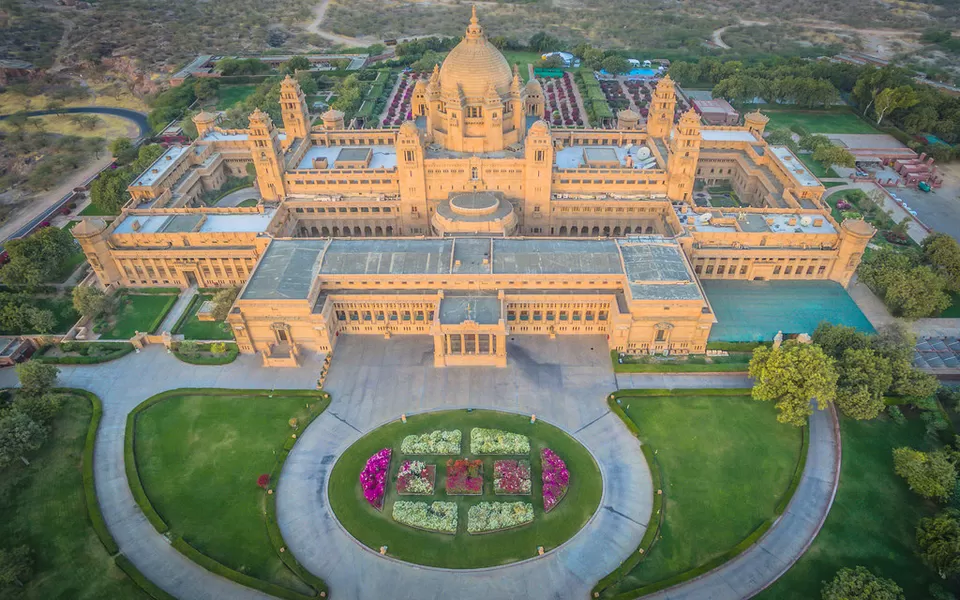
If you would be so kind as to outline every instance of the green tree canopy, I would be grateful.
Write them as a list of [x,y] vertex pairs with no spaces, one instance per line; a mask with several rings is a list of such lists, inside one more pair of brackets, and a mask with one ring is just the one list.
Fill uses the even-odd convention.
[[951,291],[960,291],[960,245],[952,236],[942,233],[934,233],[923,240],[921,245],[924,259],[941,275]]
[[26,414],[18,410],[9,409],[0,414],[0,469],[5,468],[16,460],[23,458],[27,454],[36,450],[41,446],[46,437],[47,433],[45,429]]
[[920,549],[919,553],[922,559],[944,579],[960,574],[960,513],[954,510],[947,510],[932,517],[921,519],[917,531],[917,542]]
[[813,151],[812,158],[827,167],[837,166],[851,168],[855,167],[855,157],[847,150],[832,144],[827,146],[820,146]]
[[20,382],[21,392],[31,395],[40,395],[52,389],[56,384],[59,370],[56,366],[35,361],[29,361],[18,364],[16,367],[17,374]]
[[308,58],[304,56],[294,56],[281,66],[281,70],[284,72],[293,74],[299,71],[308,71],[312,66]]
[[95,319],[104,314],[109,309],[109,302],[105,293],[95,286],[78,286],[73,289],[72,298],[73,305],[77,312],[81,315]]
[[889,360],[868,348],[857,349],[847,348],[838,364],[839,376],[838,380],[837,405],[846,416],[860,420],[876,418],[885,407],[883,397],[893,382],[892,370]]
[[62,265],[79,249],[69,231],[56,227],[45,227],[26,237],[7,241],[4,248],[7,252],[10,260],[0,271],[0,278],[5,283],[15,285],[36,285],[48,282],[61,271]]
[[840,569],[833,580],[825,584],[822,593],[822,600],[905,600],[902,589],[892,580],[879,577],[873,574],[863,566],[858,566],[853,569],[845,568]]
[[775,401],[779,412],[778,421],[804,427],[809,416],[813,414],[812,401],[816,400],[818,407],[822,410],[835,400],[838,376],[832,359],[819,346],[788,341],[778,348],[759,347],[755,350],[749,366],[750,375],[755,381],[752,393],[754,400]]
[[631,70],[632,66],[630,62],[624,57],[617,55],[610,55],[603,59],[602,64],[602,69],[608,73],[620,75],[627,73]]
[[923,497],[940,501],[946,501],[953,493],[957,480],[957,473],[947,453],[941,450],[927,453],[907,447],[902,447],[893,449],[894,472],[906,480],[911,490]]
[[33,573],[33,561],[32,552],[28,546],[22,545],[8,549],[0,548],[0,587],[12,585],[22,586],[27,581],[28,581]]
[[239,292],[239,287],[233,287],[220,290],[214,296],[212,300],[214,304],[211,314],[216,321],[224,321]]

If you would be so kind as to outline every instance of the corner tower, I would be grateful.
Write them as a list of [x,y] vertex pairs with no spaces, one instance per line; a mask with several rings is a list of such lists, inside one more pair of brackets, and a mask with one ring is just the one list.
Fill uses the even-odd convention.
[[668,136],[673,124],[676,105],[675,83],[667,74],[658,83],[653,94],[647,120],[647,132],[652,137],[662,138]]
[[310,118],[306,98],[298,82],[289,75],[281,82],[280,95],[280,102],[286,139],[284,141],[285,146],[289,146],[295,139],[308,137],[310,130]]
[[257,108],[249,117],[249,129],[248,140],[254,165],[256,170],[258,188],[264,200],[281,200],[285,195],[283,180],[283,153],[278,133],[269,115]]
[[667,196],[672,200],[680,200],[691,202],[701,143],[701,129],[699,115],[691,108],[682,117],[672,132],[669,144],[668,173],[668,187]]

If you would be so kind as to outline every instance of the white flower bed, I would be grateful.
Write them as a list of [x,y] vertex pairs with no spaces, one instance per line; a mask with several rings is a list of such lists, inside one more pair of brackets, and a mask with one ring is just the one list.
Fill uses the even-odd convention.
[[469,533],[481,533],[507,529],[531,523],[534,519],[533,504],[523,502],[482,502],[469,508],[467,528]]
[[452,502],[434,502],[430,504],[424,502],[396,501],[393,506],[393,519],[402,524],[425,530],[456,534],[458,524],[458,516],[457,505]]
[[526,436],[494,429],[473,428],[470,434],[470,442],[471,454],[502,454],[509,455],[528,454],[530,450],[529,440]]
[[462,435],[460,430],[438,431],[417,435],[408,435],[401,441],[401,453],[415,455],[419,454],[428,455],[456,455],[460,453]]

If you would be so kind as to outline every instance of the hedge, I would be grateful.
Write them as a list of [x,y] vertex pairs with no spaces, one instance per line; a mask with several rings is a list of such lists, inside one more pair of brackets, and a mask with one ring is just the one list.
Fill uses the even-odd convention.
[[147,330],[147,333],[152,333],[160,327],[165,318],[176,302],[179,296],[170,296],[169,299],[162,310],[158,314]]
[[730,342],[716,341],[706,343],[706,349],[711,350],[719,350],[731,352],[751,352],[758,347],[765,346],[767,347],[772,346],[772,342]]
[[[268,536],[278,557],[292,572],[309,585],[319,591],[329,596],[329,592],[324,581],[303,567],[291,552],[287,551],[276,517],[276,494],[266,494],[266,525]],[[270,482],[277,482],[287,457],[298,439],[291,435],[287,439],[270,474]],[[312,411],[308,420],[298,427],[298,431],[305,430],[330,404],[330,393],[320,392],[321,403],[317,412]]]
[[174,596],[170,595],[144,576],[130,561],[126,556],[120,554],[115,557],[115,564],[139,587],[148,595],[156,600],[177,600]]
[[[166,399],[186,394],[201,394],[211,396],[241,395],[250,396],[263,394],[317,398],[321,400],[320,408],[298,431],[302,430],[329,406],[330,397],[329,393],[310,390],[245,390],[214,388],[180,388],[159,393],[142,402],[129,413],[127,420],[124,451],[125,469],[134,498],[147,518],[161,534],[169,532],[169,527],[152,506],[144,490],[136,468],[136,458],[134,449],[136,420],[141,412]],[[318,597],[305,595],[236,571],[203,554],[191,546],[178,535],[168,535],[174,548],[207,570],[240,584],[284,599],[297,600]],[[293,573],[319,592],[328,593],[325,582],[308,571],[287,551],[280,552],[285,546],[275,515],[275,495],[268,493],[266,528],[271,542],[280,559]],[[271,474],[271,481],[275,481],[289,452],[286,443]],[[297,441],[292,437],[287,440]]]
[[[174,355],[183,362],[195,365],[222,365],[232,363],[239,356],[239,350],[236,343],[228,342],[215,342],[225,344],[227,351],[221,356],[205,356],[201,355],[191,356],[182,353],[179,349],[179,347],[174,350]],[[199,350],[210,352],[213,343],[197,344]]]
[[64,388],[56,390],[87,398],[91,404],[92,412],[90,422],[85,440],[82,457],[82,482],[84,490],[84,496],[88,514],[92,527],[109,555],[113,556],[119,552],[119,547],[106,526],[99,503],[94,481],[94,450],[97,433],[102,414],[102,404],[98,396],[86,390],[70,388]]
[[171,540],[171,545],[184,556],[211,572],[244,586],[287,600],[307,600],[318,597],[299,593],[284,587],[258,579],[234,570],[218,562],[202,553],[193,547],[180,536],[174,535]]
[[701,389],[631,389],[619,390],[610,395],[614,399],[629,397],[647,397],[682,396],[687,396],[694,392],[702,396],[731,396],[746,395],[750,393],[750,388],[703,388]]
[[172,334],[176,334],[183,324],[192,315],[197,304],[203,301],[203,294],[197,292],[193,297],[183,313],[181,315],[175,323],[171,331]]
[[94,356],[46,356],[45,353],[55,345],[46,345],[40,348],[38,352],[33,355],[32,360],[42,363],[48,364],[79,365],[98,364],[108,362],[122,357],[134,351],[133,345],[128,342],[71,342],[78,344],[84,344],[92,347],[105,348],[115,348],[111,352]]
[[[592,589],[592,595],[596,596],[609,587],[622,579],[647,556],[658,538],[665,517],[664,496],[662,492],[662,477],[659,465],[654,452],[649,444],[640,443],[638,438],[642,451],[650,469],[654,492],[652,511],[644,534],[636,550],[615,569],[599,581]],[[608,404],[612,412],[617,415],[623,423],[634,436],[639,438],[639,430],[633,420],[629,418],[617,402],[616,394],[611,394],[608,398]]]
[[[801,444],[801,456],[787,490],[775,509],[775,516],[766,520],[756,529],[739,543],[722,554],[693,569],[645,586],[610,596],[615,600],[630,600],[665,589],[700,576],[738,556],[755,543],[777,522],[796,491],[805,467],[809,442],[809,428],[804,427]],[[655,532],[651,534],[652,517],[636,554],[628,558],[615,570],[602,579],[593,589],[593,595],[598,594],[618,581],[640,562],[649,550],[643,543],[652,545],[658,535],[664,514],[662,507],[663,495],[655,495],[653,515],[660,511],[660,521]],[[618,400],[623,397],[649,397],[679,395],[687,395],[695,390],[624,390],[608,395],[608,405],[634,435],[639,435],[639,430],[618,404]],[[650,466],[655,488],[660,490],[661,478],[654,454],[645,443],[641,445]],[[744,389],[702,389],[694,391],[702,395],[740,395],[744,393]],[[656,506],[659,499],[661,506]]]

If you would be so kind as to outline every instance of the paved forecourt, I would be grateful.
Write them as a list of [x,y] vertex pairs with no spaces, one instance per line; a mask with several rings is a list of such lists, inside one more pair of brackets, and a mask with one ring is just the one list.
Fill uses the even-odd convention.
[[[521,597],[532,598],[587,597],[592,586],[635,550],[645,530],[652,508],[652,484],[648,467],[637,442],[606,406],[605,397],[616,386],[604,337],[550,340],[545,337],[523,337],[509,342],[507,369],[475,367],[438,369],[433,367],[432,342],[428,337],[399,337],[387,340],[350,335],[339,342],[326,386],[334,402],[302,435],[287,460],[278,485],[277,516],[287,546],[307,568],[326,580],[335,598],[492,598]],[[327,478],[339,454],[364,434],[406,413],[474,406],[535,415],[575,436],[593,455],[602,470],[604,489],[600,509],[581,531],[556,550],[536,559],[536,548],[529,548],[532,560],[480,570],[456,571],[418,566],[383,557],[355,541],[335,520],[326,497]]]

